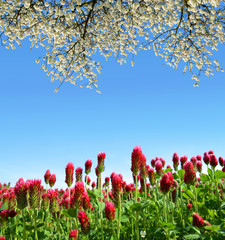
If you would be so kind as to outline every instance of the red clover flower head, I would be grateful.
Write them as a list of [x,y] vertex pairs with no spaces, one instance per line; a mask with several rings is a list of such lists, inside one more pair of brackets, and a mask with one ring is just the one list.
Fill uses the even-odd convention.
[[210,165],[214,168],[218,165],[218,161],[215,155],[213,153],[211,156],[210,154],[210,158],[209,162],[210,160]]
[[159,159],[162,163],[163,168],[165,165],[165,160],[164,159],[160,157]]
[[96,166],[95,171],[97,178],[99,178],[101,174],[98,169],[98,166],[97,168]]
[[152,168],[156,167],[155,166],[155,162],[156,162],[154,158],[153,160],[152,158],[151,163]]
[[109,177],[105,177],[105,186],[108,187],[109,185],[110,178]]
[[161,161],[159,160],[157,160],[155,164],[155,169],[158,175],[161,175],[162,174],[162,170],[163,166]]
[[31,180],[30,182],[28,192],[29,190],[29,199],[30,207],[34,209],[38,207],[40,202],[41,183],[41,180]]
[[105,208],[105,215],[108,220],[111,221],[115,219],[115,208],[114,203],[113,203],[109,201],[109,202],[106,203]]
[[112,179],[112,186],[113,192],[119,193],[120,191],[121,193],[122,187],[122,181],[121,177],[117,174],[114,174],[114,175]]
[[57,175],[53,174],[49,177],[49,183],[50,187],[53,187],[56,181],[56,176]]
[[196,213],[193,213],[192,218],[193,216],[193,225],[200,228],[204,226],[204,221],[202,217]]
[[81,204],[84,210],[92,209],[91,208],[91,206],[90,199],[87,192],[83,192],[83,194]]
[[146,158],[144,154],[142,154],[140,166],[140,177],[144,179],[146,179],[148,174],[147,169],[146,162]]
[[49,184],[49,179],[51,175],[50,170],[48,169],[45,174],[44,177],[46,185],[47,184]]
[[88,174],[90,173],[92,165],[92,162],[89,158],[85,163],[85,173]]
[[98,159],[98,166],[97,167],[99,172],[102,173],[104,170],[104,162],[106,155],[105,153],[101,152],[100,152],[97,157]]
[[24,209],[27,205],[28,204],[27,201],[28,188],[28,184],[25,182],[24,182],[23,178],[20,178],[16,184],[15,187],[15,194],[17,202],[17,206],[20,210]]
[[225,166],[224,165],[224,159],[221,157],[219,157],[219,162],[221,167]]
[[177,168],[179,164],[179,157],[177,153],[175,152],[173,155],[172,159],[173,163],[174,170],[177,171]]
[[162,177],[162,179],[160,181],[160,190],[165,194],[167,194],[169,191],[171,184],[171,182],[168,174],[166,172]]
[[185,169],[184,177],[184,181],[187,185],[188,184],[194,185],[196,179],[196,175],[194,167],[192,162],[190,161],[191,162],[186,162],[184,165],[184,171]]
[[73,182],[74,166],[72,162],[69,162],[67,165],[65,170],[66,174],[66,179],[65,181],[68,187],[72,187],[71,186]]
[[190,159],[193,164],[194,168],[196,169],[197,158],[194,156]]
[[85,212],[81,210],[80,212],[79,210],[78,219],[81,225],[81,229],[84,234],[88,234],[90,231],[90,224],[89,219],[86,213],[87,212]]
[[184,165],[187,161],[188,157],[184,155],[185,156],[180,157],[181,166],[182,170]]
[[85,175],[85,182],[88,184],[86,185],[90,185],[91,180],[88,175]]
[[82,181],[82,175],[83,169],[79,167],[75,170],[76,174],[76,182]]
[[154,169],[152,168],[151,167],[148,171],[148,175],[151,186],[154,186],[155,184],[155,178]]
[[135,176],[137,176],[139,171],[140,171],[140,164],[142,156],[142,152],[141,147],[137,145],[137,146],[134,147],[131,157],[131,170]]
[[75,240],[77,239],[77,233],[78,233],[77,229],[75,229],[70,231],[69,232],[69,239],[73,238],[71,239]]
[[208,165],[210,160],[210,155],[206,152],[205,152],[203,157],[203,161],[204,161],[206,165]]
[[201,161],[197,161],[196,166],[199,173],[203,172],[202,171],[202,162]]
[[190,203],[188,204],[187,205],[187,209],[190,210],[192,209],[192,204]]

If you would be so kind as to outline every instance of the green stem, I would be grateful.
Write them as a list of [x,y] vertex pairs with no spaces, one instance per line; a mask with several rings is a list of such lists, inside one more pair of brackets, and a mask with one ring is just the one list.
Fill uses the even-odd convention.
[[116,240],[117,237],[116,236],[115,229],[113,225],[113,221],[110,221],[112,226],[113,232],[113,240]]
[[118,199],[119,197],[118,201],[119,199],[118,213],[118,219],[117,234],[119,240],[120,238],[120,228],[121,214],[121,206],[120,193],[119,194]]
[[196,188],[194,185],[195,199],[195,210],[197,214],[198,212],[198,205],[197,192]]
[[135,202],[137,202],[137,194],[138,188],[137,179],[137,175],[135,175]]
[[106,188],[107,198],[107,202],[109,202],[109,197],[108,190],[109,190],[107,186]]
[[166,213],[167,208],[166,195],[164,195],[163,200],[163,208],[164,212],[163,210],[164,214],[164,219],[167,224],[167,211]]
[[35,236],[35,240],[38,240],[37,229],[37,211],[38,210],[34,209],[34,230]]
[[139,240],[139,225],[138,220],[139,222],[139,216],[137,211],[136,213],[136,220],[135,224],[136,228],[136,236],[137,240]]
[[100,197],[100,202],[101,200],[100,205],[100,209],[101,207],[100,212],[100,217],[101,231],[101,236],[102,240],[104,240],[103,230],[103,226],[102,219],[103,218],[102,213],[102,187],[101,180],[101,176],[100,174],[98,185],[99,185]]
[[184,228],[183,215],[183,204],[182,189],[182,182],[180,185],[180,208],[181,220],[183,228]]
[[[136,232],[136,236],[137,240],[139,240],[139,229],[138,220],[139,220],[138,217],[139,219],[138,212],[136,212],[136,219],[135,224]],[[135,175],[135,201],[137,204],[137,196],[138,186],[137,179],[137,175]]]
[[133,220],[133,216],[131,216],[131,220],[132,230],[132,236],[131,240],[133,240],[134,232],[134,227]]
[[86,175],[85,186],[85,191],[87,191],[87,181],[88,175]]
[[26,228],[25,215],[25,209],[22,210],[23,220],[23,240],[27,240],[26,233]]
[[146,182],[144,178],[144,190],[145,200],[147,200],[147,191]]

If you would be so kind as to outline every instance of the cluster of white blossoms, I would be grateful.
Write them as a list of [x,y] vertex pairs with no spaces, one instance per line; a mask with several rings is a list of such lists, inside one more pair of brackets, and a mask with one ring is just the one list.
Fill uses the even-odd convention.
[[115,57],[120,64],[126,63],[130,54],[136,55],[138,50],[154,49],[155,54],[165,59],[166,63],[174,68],[178,68],[178,64],[182,59],[185,64],[184,73],[189,69],[195,82],[194,86],[198,85],[200,74],[213,75],[214,69],[223,71],[218,61],[212,58],[212,51],[217,49],[218,43],[225,43],[225,5],[223,0],[0,0],[0,36],[2,44],[9,49],[15,49],[16,44],[20,45],[27,36],[31,42],[31,47],[43,46],[46,50],[46,55],[36,60],[37,64],[40,60],[44,63],[41,68],[50,76],[52,81],[58,80],[62,83],[68,81],[75,85],[85,86],[89,88],[98,88],[97,72],[100,73],[101,64],[93,58],[97,52],[107,58],[111,56]]

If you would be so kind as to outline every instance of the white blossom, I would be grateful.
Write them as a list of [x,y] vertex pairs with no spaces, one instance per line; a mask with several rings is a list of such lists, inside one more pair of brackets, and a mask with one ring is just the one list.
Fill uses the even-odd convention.
[[[16,44],[20,45],[22,40],[28,37],[31,42],[31,47],[42,47],[46,49],[46,57],[40,57],[36,62],[42,59],[42,68],[53,81],[59,80],[61,85],[64,81],[68,81],[72,84],[97,89],[97,75],[101,69],[101,64],[94,59],[97,51],[107,59],[114,56],[120,64],[126,63],[130,56],[136,55],[138,50],[153,50],[155,54],[165,59],[166,63],[175,69],[179,66],[180,61],[184,62],[184,73],[189,69],[195,82],[194,86],[198,86],[199,76],[203,73],[208,76],[213,75],[213,70],[223,71],[218,61],[213,58],[213,51],[218,49],[218,45],[225,42],[225,6],[223,0],[149,0],[137,1],[125,0],[110,0],[106,1],[94,0],[55,1],[49,0],[14,0],[8,1],[0,1],[0,36],[2,44],[9,49],[14,49]],[[82,84],[78,82],[79,78]]]

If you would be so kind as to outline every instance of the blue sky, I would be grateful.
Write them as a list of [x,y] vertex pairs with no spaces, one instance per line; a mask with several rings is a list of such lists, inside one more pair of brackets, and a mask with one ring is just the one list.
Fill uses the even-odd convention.
[[[63,84],[58,93],[54,94],[54,89],[58,86],[57,82],[51,83],[45,72],[40,69],[41,65],[35,63],[36,58],[43,55],[43,49],[29,49],[29,44],[27,43],[15,50],[9,50],[1,48],[0,64],[1,68],[0,77],[0,165],[0,183],[9,182],[14,185],[19,178],[29,179],[42,179],[44,185],[43,175],[47,169],[56,174],[57,179],[56,186],[65,188],[65,168],[67,163],[72,161],[76,167],[84,168],[84,164],[87,159],[91,159],[93,163],[91,178],[95,178],[94,169],[97,163],[97,155],[100,151],[106,153],[104,177],[109,176],[111,172],[122,173],[127,182],[131,181],[131,153],[134,146],[140,145],[147,158],[147,163],[156,156],[162,157],[166,160],[166,164],[172,165],[172,156],[175,151],[179,156],[186,155],[190,158],[212,149],[217,156],[225,157],[225,127],[224,123],[225,115],[225,73],[220,72],[209,78],[205,76],[201,76],[200,87],[196,88],[193,87],[194,82],[189,74],[183,76],[181,68],[175,71],[167,65],[163,66],[164,60],[156,57],[152,51],[141,51],[134,59],[136,66],[132,67],[128,64],[122,66],[113,59],[102,62],[102,73],[99,77],[99,89],[103,94],[98,94],[93,90],[77,87],[68,83]],[[220,47],[217,55],[222,67],[225,67],[225,47]]]

